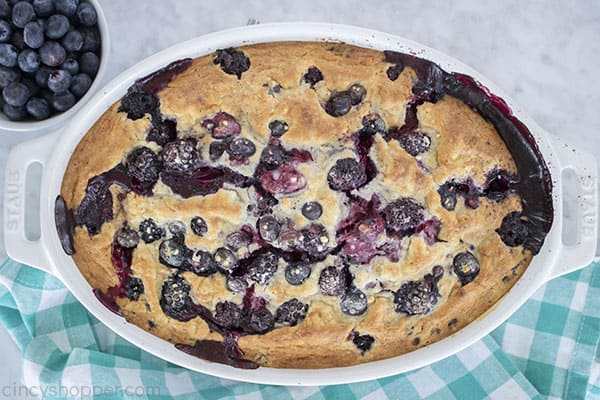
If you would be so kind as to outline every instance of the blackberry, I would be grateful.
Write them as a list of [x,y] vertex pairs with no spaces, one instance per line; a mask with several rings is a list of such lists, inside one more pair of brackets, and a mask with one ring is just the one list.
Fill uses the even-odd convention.
[[228,301],[218,302],[215,307],[214,320],[219,326],[229,329],[234,329],[239,327],[242,315],[242,311],[240,307],[236,304],[232,302]]
[[440,294],[437,285],[439,278],[428,274],[422,280],[416,281],[409,281],[403,284],[394,294],[395,312],[403,312],[409,315],[420,315],[429,313],[437,302],[441,295]]
[[310,225],[306,228],[301,231],[302,237],[302,246],[307,253],[312,256],[318,257],[328,250],[329,240],[328,234],[326,229],[323,225],[314,223]]
[[208,226],[206,222],[203,218],[199,216],[196,216],[191,219],[190,226],[195,235],[202,237],[208,232]]
[[133,85],[128,91],[126,95],[122,98],[120,107],[118,108],[118,112],[123,112],[127,113],[127,117],[132,120],[136,120],[142,118],[145,114],[149,114],[159,108],[159,100],[153,93],[147,92],[141,85]]
[[157,154],[147,147],[136,147],[128,155],[125,163],[128,175],[142,183],[154,184],[158,181],[161,168],[161,163]]
[[318,281],[319,286],[322,292],[327,295],[333,296],[337,296],[342,294],[346,292],[349,282],[348,275],[347,271],[343,267],[342,269],[331,266],[322,270]]
[[472,253],[468,252],[463,252],[456,255],[453,260],[453,269],[457,276],[459,280],[463,286],[473,281],[480,271],[480,266],[478,261]]
[[275,314],[275,322],[281,324],[285,324],[290,326],[294,326],[303,321],[307,314],[309,306],[301,302],[298,299],[294,298],[285,302],[278,307]]
[[169,267],[180,269],[185,269],[187,263],[186,262],[190,255],[190,251],[185,244],[182,236],[176,236],[160,243],[159,250],[159,262]]
[[140,278],[134,277],[129,277],[125,284],[125,294],[128,299],[133,301],[137,301],[144,292],[144,287],[143,282]]
[[288,264],[285,269],[285,278],[288,283],[295,286],[302,284],[310,275],[312,271],[312,265],[304,262],[297,262]]
[[368,304],[368,300],[366,295],[359,289],[353,286],[343,295],[340,304],[340,308],[343,313],[347,315],[353,316],[357,316],[362,314],[366,311]]
[[138,228],[142,240],[146,243],[151,243],[161,238],[165,235],[165,230],[157,225],[153,219],[150,218],[143,220],[140,224]]
[[264,215],[258,219],[257,223],[257,227],[260,235],[262,239],[268,242],[272,242],[276,240],[279,236],[281,231],[281,226],[277,220],[271,215]]
[[232,75],[236,75],[238,79],[241,79],[242,73],[248,70],[251,64],[249,59],[243,52],[235,50],[234,48],[229,48],[225,49],[220,49],[216,51],[216,55],[212,62],[215,64],[219,64],[222,70],[226,73]]
[[504,217],[500,226],[496,231],[500,236],[503,242],[510,247],[516,247],[521,245],[528,239],[529,231],[526,221],[522,220],[520,212],[511,212]]
[[202,165],[202,159],[200,151],[197,147],[197,141],[193,138],[187,138],[166,144],[163,148],[160,154],[164,167],[165,171],[191,174]]
[[270,282],[278,268],[279,256],[273,252],[267,251],[257,256],[248,267],[248,278],[264,286]]
[[197,275],[202,276],[209,276],[217,271],[217,265],[212,255],[208,252],[201,250],[195,250],[191,255],[187,262],[191,271]]
[[412,233],[416,228],[424,219],[424,209],[420,204],[409,198],[400,198],[388,204],[383,211],[386,225],[386,228],[392,231],[407,233]]
[[125,248],[136,248],[139,242],[139,238],[138,234],[135,230],[125,226],[116,231],[115,239],[118,245]]
[[190,294],[191,286],[185,279],[185,278],[178,274],[175,274],[168,277],[162,285],[161,296],[159,303],[164,313],[168,316],[179,321],[184,322],[188,321],[194,318],[198,315],[197,307],[191,299]]
[[375,341],[374,337],[368,334],[365,334],[361,335],[357,333],[355,333],[352,339],[352,341],[356,347],[360,350],[360,351],[363,356],[366,352],[370,350],[372,346]]
[[315,84],[323,80],[324,78],[323,74],[322,73],[317,67],[313,66],[311,66],[303,76],[302,81],[310,85],[311,88],[313,88]]
[[418,131],[411,131],[400,134],[397,139],[401,147],[408,153],[413,156],[416,156],[425,152],[429,150],[431,143],[430,137]]
[[354,158],[346,158],[337,160],[334,166],[328,171],[327,179],[329,186],[332,190],[339,191],[350,191],[359,188],[365,184],[367,180],[367,178],[364,167]]
[[240,325],[244,331],[249,334],[262,334],[267,332],[273,329],[275,323],[275,319],[272,313],[266,308],[260,308],[252,311],[247,311],[243,317]]

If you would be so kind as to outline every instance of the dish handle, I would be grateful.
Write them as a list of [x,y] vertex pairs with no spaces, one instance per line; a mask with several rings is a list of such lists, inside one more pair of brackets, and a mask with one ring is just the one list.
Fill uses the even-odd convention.
[[[25,217],[27,213],[26,204],[26,189],[27,171],[30,165],[37,162],[44,168],[60,133],[56,132],[33,140],[16,145],[11,150],[8,156],[5,174],[4,199],[4,230],[5,246],[8,256],[13,259],[49,273],[54,274],[47,257],[46,251],[41,238],[36,240],[28,240],[25,231]],[[42,183],[46,172],[42,171]],[[41,199],[40,204],[44,204],[44,199]],[[35,188],[38,192],[41,188]]]
[[[591,154],[572,146],[562,139],[552,135],[548,135],[552,140],[552,146],[559,162],[559,174],[569,169],[575,172],[578,192],[576,208],[577,212],[577,235],[576,242],[571,245],[563,244],[559,250],[557,262],[547,278],[551,279],[579,269],[594,261],[598,237],[598,172],[596,158]],[[562,195],[562,202],[567,201],[566,196]],[[564,231],[564,218],[560,225]],[[562,203],[557,207],[563,207]],[[563,233],[561,230],[561,238]]]

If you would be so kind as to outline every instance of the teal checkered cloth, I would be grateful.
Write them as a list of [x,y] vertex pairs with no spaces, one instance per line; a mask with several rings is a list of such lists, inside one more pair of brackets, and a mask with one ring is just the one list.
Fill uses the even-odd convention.
[[[600,369],[598,344],[600,335],[600,267],[598,263],[550,282],[540,289],[506,322],[482,340],[455,355],[426,367],[405,374],[361,383],[320,387],[283,387],[241,383],[193,372],[166,362],[142,351],[113,333],[87,312],[58,280],[47,274],[12,261],[6,261],[0,267],[0,321],[9,331],[23,353],[23,382],[32,393],[48,398],[141,399],[324,399],[384,399],[388,398],[469,399],[539,399],[543,398],[570,399],[600,399]],[[5,397],[16,397],[18,393],[10,394],[3,388]]]

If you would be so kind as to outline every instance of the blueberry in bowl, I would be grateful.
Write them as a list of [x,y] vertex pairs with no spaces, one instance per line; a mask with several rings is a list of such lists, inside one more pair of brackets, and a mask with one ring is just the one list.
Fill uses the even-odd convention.
[[[0,18],[0,93],[2,97],[2,107],[0,111],[0,132],[44,132],[60,125],[85,103],[99,86],[106,67],[110,41],[106,20],[97,0],[75,0],[69,1],[42,0],[33,2],[21,1],[7,2],[7,17]],[[26,89],[19,85],[15,91],[15,84],[25,85]]]

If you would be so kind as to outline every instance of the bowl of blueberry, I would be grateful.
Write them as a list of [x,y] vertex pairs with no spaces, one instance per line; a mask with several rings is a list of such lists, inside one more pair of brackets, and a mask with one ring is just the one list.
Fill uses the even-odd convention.
[[107,57],[110,48],[107,22],[97,0],[0,0],[0,132],[45,132],[60,126],[69,118],[88,100],[99,85],[107,65]]

